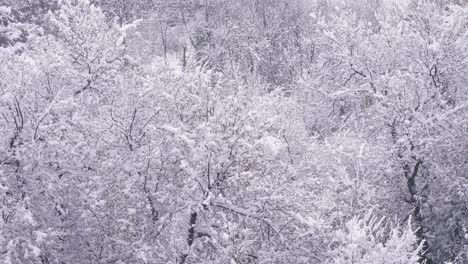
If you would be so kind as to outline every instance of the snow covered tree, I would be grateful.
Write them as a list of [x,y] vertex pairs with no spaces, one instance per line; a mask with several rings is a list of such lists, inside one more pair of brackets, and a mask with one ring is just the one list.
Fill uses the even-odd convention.
[[423,241],[419,240],[412,228],[409,220],[407,227],[395,226],[382,218],[380,219],[373,215],[370,211],[365,217],[355,217],[345,223],[343,229],[337,230],[335,237],[330,247],[330,258],[327,263],[341,264],[348,263],[365,264],[363,263],[381,264],[385,263],[398,264],[402,263],[411,264],[419,264],[423,247]]
[[467,4],[456,1],[415,0],[401,1],[360,0],[274,1],[270,0],[136,1],[106,0],[3,1],[0,14],[0,263],[187,263],[425,263],[465,263],[468,245],[467,174],[468,111],[467,96]]

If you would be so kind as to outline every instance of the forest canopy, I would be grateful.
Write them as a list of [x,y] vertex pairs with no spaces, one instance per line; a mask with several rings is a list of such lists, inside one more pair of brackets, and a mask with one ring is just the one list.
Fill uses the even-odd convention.
[[0,264],[67,264],[122,263],[149,264],[183,263],[270,264],[353,264],[463,264],[468,262],[468,1],[462,0],[53,0],[0,0]]

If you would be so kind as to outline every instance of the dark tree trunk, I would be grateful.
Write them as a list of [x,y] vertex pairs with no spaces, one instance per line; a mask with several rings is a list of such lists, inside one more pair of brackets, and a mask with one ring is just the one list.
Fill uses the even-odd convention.
[[413,210],[412,215],[417,228],[415,233],[420,244],[423,241],[423,247],[421,255],[420,263],[429,264],[433,264],[432,260],[428,257],[429,250],[429,246],[424,232],[423,221],[423,217],[421,213],[421,201],[419,197],[420,195],[417,189],[416,180],[416,176],[417,176],[421,166],[423,164],[422,160],[418,160],[411,170],[410,165],[404,165],[405,176],[407,180],[407,186],[410,196],[409,203],[413,206]]
[[[192,212],[190,215],[188,232],[187,236],[187,240],[188,248],[190,248],[193,244],[195,237],[195,227],[198,215],[197,212]],[[188,256],[188,252],[186,252],[181,255],[179,264],[184,264]]]

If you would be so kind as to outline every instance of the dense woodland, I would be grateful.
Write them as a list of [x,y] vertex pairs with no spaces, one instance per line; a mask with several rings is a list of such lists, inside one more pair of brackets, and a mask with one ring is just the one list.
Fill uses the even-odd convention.
[[182,264],[186,263],[219,264],[420,264],[468,264],[468,1],[441,0],[61,0],[0,0],[0,264]]

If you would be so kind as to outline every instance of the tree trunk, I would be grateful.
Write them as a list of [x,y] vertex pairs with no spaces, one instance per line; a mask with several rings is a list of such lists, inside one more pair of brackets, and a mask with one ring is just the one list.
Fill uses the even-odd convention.
[[421,213],[421,201],[419,197],[419,193],[417,189],[416,181],[416,177],[419,171],[422,164],[422,160],[418,160],[412,169],[411,169],[409,165],[404,165],[405,176],[407,180],[407,186],[410,196],[409,203],[414,206],[412,214],[414,220],[417,228],[415,233],[418,240],[418,244],[423,241],[423,249],[421,255],[420,263],[429,264],[433,264],[432,260],[428,256],[429,250],[429,246],[424,232],[423,223],[423,217]]
[[187,231],[187,241],[188,247],[187,252],[186,252],[181,255],[179,264],[184,264],[188,256],[188,251],[191,247],[193,244],[195,237],[195,227],[198,215],[197,212],[192,212],[190,215],[189,223],[189,227]]

